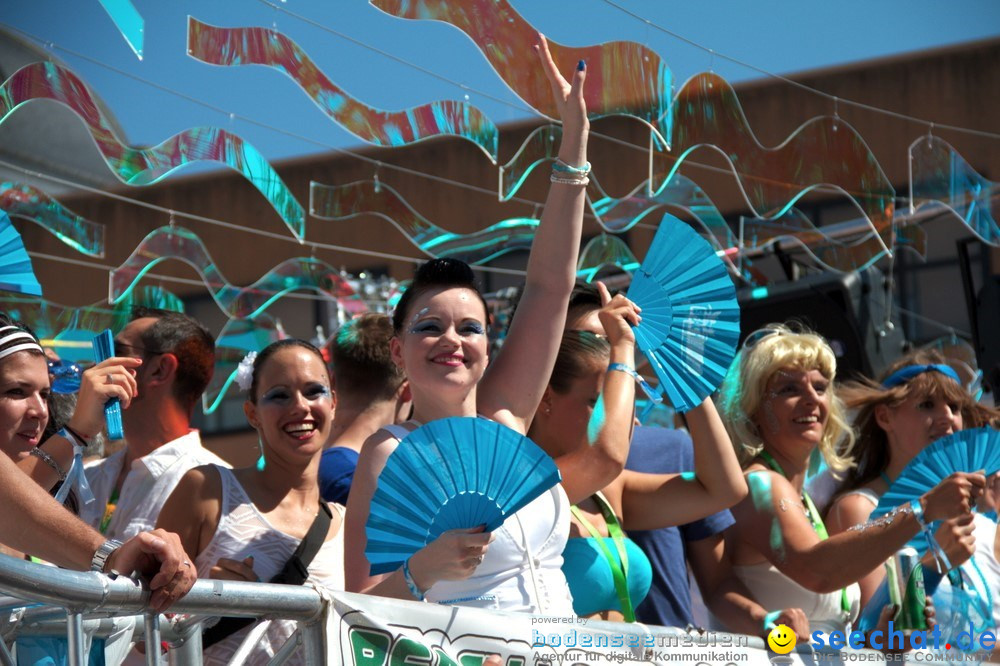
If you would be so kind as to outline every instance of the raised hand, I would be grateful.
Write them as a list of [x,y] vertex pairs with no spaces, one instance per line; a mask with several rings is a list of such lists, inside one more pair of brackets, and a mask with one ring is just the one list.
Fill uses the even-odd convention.
[[968,513],[944,521],[935,533],[934,538],[943,550],[953,568],[958,566],[970,559],[975,551],[974,518],[972,513]]
[[552,88],[554,101],[558,109],[563,126],[563,136],[559,157],[572,166],[582,166],[586,161],[586,136],[590,125],[583,93],[583,86],[586,76],[585,62],[581,60],[572,77],[572,82],[568,81],[557,68],[549,51],[547,40],[540,32],[535,49],[539,54],[544,71]]
[[607,336],[609,344],[613,346],[621,341],[635,343],[635,338],[632,326],[638,325],[641,320],[640,308],[622,294],[618,294],[612,297],[606,286],[601,281],[596,284],[601,297],[602,307],[598,313],[598,317]]
[[112,357],[85,370],[81,376],[81,385],[74,414],[68,423],[71,429],[85,437],[92,437],[102,430],[105,424],[104,406],[111,399],[118,398],[123,409],[127,408],[132,400],[137,394],[136,371],[142,363],[142,359],[130,357]]
[[981,473],[971,473],[957,472],[950,475],[921,497],[924,510],[924,520],[928,522],[943,520],[970,512],[971,508],[982,493],[986,484],[985,476]]

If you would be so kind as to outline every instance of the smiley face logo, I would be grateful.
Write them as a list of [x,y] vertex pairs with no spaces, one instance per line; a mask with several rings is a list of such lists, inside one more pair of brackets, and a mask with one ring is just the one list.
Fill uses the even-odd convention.
[[777,654],[784,655],[794,650],[796,643],[796,634],[787,626],[783,624],[779,624],[774,627],[768,635],[767,640],[768,646]]

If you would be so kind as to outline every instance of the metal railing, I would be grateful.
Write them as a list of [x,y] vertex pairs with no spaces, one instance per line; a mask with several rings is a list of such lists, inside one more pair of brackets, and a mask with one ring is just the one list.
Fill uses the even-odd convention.
[[[135,615],[146,643],[146,664],[158,664],[161,638],[178,648],[172,651],[171,663],[185,665],[201,663],[201,622],[205,617],[225,616],[293,620],[299,626],[271,662],[279,665],[301,647],[307,664],[326,664],[323,614],[325,601],[312,587],[200,579],[189,593],[170,608],[170,613],[192,615],[161,626],[160,616],[146,609],[150,594],[144,583],[124,576],[114,578],[101,574],[70,571],[0,555],[0,592],[10,597],[0,599],[0,607],[4,612],[26,606],[21,621],[7,627],[5,639],[31,635],[58,636],[64,631],[68,642],[67,659],[68,666],[85,666],[84,646],[86,633],[99,636],[110,630],[103,618]],[[241,661],[263,631],[252,630],[232,661]],[[5,645],[0,642],[0,664],[13,666],[14,662]]]

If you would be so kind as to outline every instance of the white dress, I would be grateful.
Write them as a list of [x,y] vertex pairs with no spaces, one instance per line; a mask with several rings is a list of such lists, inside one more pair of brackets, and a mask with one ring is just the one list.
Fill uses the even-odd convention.
[[[560,483],[509,517],[497,531],[484,559],[470,578],[456,581],[441,581],[430,588],[425,595],[428,601],[451,605],[469,606],[497,610],[566,616],[574,616],[571,596],[562,568],[562,553],[568,539],[570,523],[569,501]],[[406,427],[392,425],[384,428],[398,440],[410,433]]]
[[860,601],[860,588],[856,583],[847,587],[847,597],[850,608],[850,613],[843,611],[841,591],[822,594],[808,590],[781,572],[768,561],[761,564],[733,566],[734,573],[748,588],[756,601],[769,612],[789,608],[801,608],[809,621],[811,631],[820,631],[828,633],[834,631],[847,631],[852,621],[858,617]]
[[[238,560],[253,556],[253,568],[262,581],[268,581],[282,569],[301,541],[277,529],[257,510],[231,470],[216,466],[222,480],[222,504],[220,521],[213,538],[195,560],[199,578],[208,578],[211,567],[222,557]],[[308,567],[311,581],[333,590],[344,591],[344,561],[343,528],[336,536],[323,544]],[[294,631],[295,622],[274,620],[247,660],[246,664],[266,664]],[[205,650],[204,664],[227,664],[251,627],[246,627]],[[337,504],[330,504],[335,513],[343,517],[344,508]],[[302,663],[300,650],[289,663]]]

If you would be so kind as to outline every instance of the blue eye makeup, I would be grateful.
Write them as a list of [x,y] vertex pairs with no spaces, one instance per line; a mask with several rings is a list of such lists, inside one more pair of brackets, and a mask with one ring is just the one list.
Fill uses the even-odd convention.
[[[292,392],[283,387],[276,387],[266,392],[261,398],[261,402],[278,405],[285,405],[292,401],[293,397]],[[317,383],[306,387],[303,392],[303,395],[307,400],[312,401],[331,397],[332,393],[329,387]]]
[[462,325],[459,332],[463,335],[468,335],[472,334],[477,335],[482,335],[484,332],[484,327],[478,322],[469,322]]
[[441,331],[440,325],[436,321],[430,320],[426,320],[418,323],[410,328],[409,333],[437,333]]

